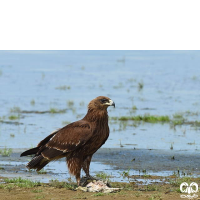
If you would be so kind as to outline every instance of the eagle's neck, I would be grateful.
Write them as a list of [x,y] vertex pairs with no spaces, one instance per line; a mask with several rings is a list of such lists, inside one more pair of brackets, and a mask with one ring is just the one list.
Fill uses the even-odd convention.
[[101,109],[103,110],[97,109],[99,110],[95,109],[88,109],[88,111],[85,117],[83,118],[86,120],[91,122],[100,123],[105,123],[103,124],[107,123],[108,125],[108,114],[106,109]]

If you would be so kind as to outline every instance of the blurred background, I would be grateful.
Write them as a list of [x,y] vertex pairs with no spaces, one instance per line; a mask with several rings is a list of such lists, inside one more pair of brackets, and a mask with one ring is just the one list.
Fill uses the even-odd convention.
[[200,51],[0,51],[0,148],[30,148],[36,146],[38,142],[55,130],[84,117],[87,111],[87,106],[90,101],[99,95],[107,96],[115,102],[116,108],[112,107],[108,108],[109,117],[110,135],[108,140],[102,148],[156,149],[177,150],[185,150],[196,151],[200,150],[200,135],[199,131],[200,123],[199,115],[200,107],[200,94],[199,90],[200,86]]

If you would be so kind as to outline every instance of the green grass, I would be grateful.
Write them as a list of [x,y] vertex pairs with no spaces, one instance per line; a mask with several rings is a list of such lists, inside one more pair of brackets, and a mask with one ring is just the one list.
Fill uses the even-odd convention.
[[72,88],[70,86],[64,85],[63,86],[59,86],[54,89],[63,90],[70,90]]
[[74,190],[78,187],[77,186],[76,184],[71,182],[72,181],[68,182],[60,182],[57,180],[51,180],[49,184],[51,186],[57,188],[66,188],[70,190]]
[[109,182],[109,179],[111,176],[103,172],[99,173],[96,173],[96,177],[101,179],[104,180],[108,180]]
[[66,110],[61,110],[54,108],[50,108],[49,112],[52,114],[60,113],[64,113],[65,111]]
[[137,108],[138,107],[134,106],[133,105],[132,110],[137,110]]
[[47,174],[47,172],[43,169],[39,171],[36,172],[39,174]]
[[21,109],[19,107],[15,106],[9,110],[11,111],[9,112],[14,113],[20,113],[21,111]]
[[99,192],[93,195],[94,196],[105,196],[105,193]]
[[34,193],[39,193],[44,191],[40,189],[36,189],[31,191]]
[[35,99],[31,100],[30,104],[33,106],[35,105],[35,100],[33,100]]
[[143,89],[144,85],[144,83],[142,81],[138,83],[138,89],[139,91]]
[[129,116],[115,117],[111,117],[111,119],[116,120],[125,121],[129,120],[138,121],[142,121],[152,123],[163,122],[161,123],[170,122],[170,120],[169,116],[160,116],[154,115],[144,114],[146,115]]
[[70,107],[70,108],[74,106],[74,101],[70,100],[68,100],[67,103],[68,107]]
[[184,182],[187,182],[188,184],[192,182],[192,178],[190,177],[183,177],[181,178],[169,179],[169,183],[173,186],[176,187],[180,187],[180,184]]
[[18,115],[11,115],[7,118],[9,118],[9,120],[16,120],[20,119],[20,116]]
[[12,185],[19,187],[30,188],[37,187],[35,186],[40,186],[41,184],[42,183],[38,182],[31,181],[27,179],[22,179],[20,176],[19,178],[7,179],[9,178],[4,179],[5,183],[9,183],[8,184],[12,183]]
[[11,154],[12,153],[12,149],[9,148],[8,150],[6,147],[2,150],[0,150],[0,154],[4,157],[9,157]]
[[45,195],[38,195],[34,198],[37,199],[44,199],[45,197]]

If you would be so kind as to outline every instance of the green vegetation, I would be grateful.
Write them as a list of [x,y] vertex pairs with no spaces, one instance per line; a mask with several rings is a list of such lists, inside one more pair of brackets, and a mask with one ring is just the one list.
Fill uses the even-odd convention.
[[192,181],[192,177],[181,177],[183,178],[178,177],[177,179],[177,177],[174,179],[169,179],[169,183],[173,186],[178,187],[180,187],[180,184],[184,182],[191,183]]
[[68,107],[70,107],[70,108],[74,106],[74,101],[70,100],[68,100],[67,103]]
[[128,120],[141,121],[152,123],[161,122],[165,123],[166,122],[170,122],[170,120],[169,116],[157,116],[146,114],[144,116],[140,115],[134,116],[127,116],[117,117],[113,117],[110,119],[124,121]]
[[111,176],[103,172],[99,173],[96,173],[96,177],[102,179],[102,180],[106,180],[110,181],[110,179],[109,179]]
[[162,196],[159,194],[155,194],[151,195],[152,196],[148,199],[151,200],[162,200]]
[[9,110],[11,111],[9,112],[14,113],[20,113],[21,111],[22,110],[18,107],[15,106]]
[[33,98],[30,103],[33,107],[35,104],[35,100]]
[[12,153],[12,149],[9,148],[8,150],[6,147],[2,150],[0,150],[0,154],[4,157],[9,157],[11,154]]
[[34,198],[36,199],[44,199],[45,197],[45,195],[39,195]]
[[92,196],[104,196],[105,194],[106,193],[99,192],[97,193],[96,193]]
[[10,119],[8,120],[16,120],[20,119],[20,118],[19,114],[18,116],[14,115],[10,115],[8,118]]
[[15,137],[15,134],[10,134],[10,137]]
[[72,88],[70,86],[62,85],[64,86],[59,86],[54,89],[63,90],[70,90]]
[[31,191],[34,193],[39,193],[44,191],[40,189],[36,189]]
[[54,108],[50,108],[49,112],[52,114],[59,113],[65,113],[66,111],[66,109],[61,110]]
[[121,173],[120,174],[123,178],[127,178],[129,183],[130,183],[130,169],[126,170],[128,171],[124,171]]
[[143,89],[144,85],[144,83],[142,81],[138,83],[138,90],[141,91]]
[[134,106],[133,105],[132,110],[137,110],[137,108],[138,107]]
[[51,180],[49,184],[51,186],[57,188],[66,188],[71,190],[75,190],[77,187],[78,186],[74,183],[72,183],[69,179],[69,182],[60,182],[57,180]]
[[[115,117],[111,117],[108,119],[115,121],[120,121],[120,130],[125,130],[127,126],[133,126],[137,127],[140,123],[140,122],[157,123],[169,123],[171,127],[171,128],[175,128],[177,125],[181,125],[185,124],[190,125],[195,127],[199,127],[200,125],[200,121],[187,121],[183,116],[183,114],[179,113],[177,113],[173,115],[173,118],[168,117],[170,116],[165,115],[161,116],[155,115],[146,114],[142,115],[138,115],[132,116],[134,115],[127,116]],[[132,121],[135,123],[133,124],[128,124],[127,121]],[[135,107],[131,108],[134,109],[138,109]],[[112,121],[111,123],[113,123]]]
[[5,183],[8,183],[18,187],[31,188],[38,186],[42,185],[40,184],[42,183],[38,182],[31,181],[27,179],[22,179],[20,176],[19,178],[7,179],[9,178],[4,179]]
[[39,174],[47,174],[47,172],[43,169],[39,171],[36,172]]

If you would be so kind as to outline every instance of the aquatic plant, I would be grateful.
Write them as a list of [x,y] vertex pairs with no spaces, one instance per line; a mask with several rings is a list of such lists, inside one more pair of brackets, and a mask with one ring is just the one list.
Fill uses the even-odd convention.
[[73,107],[74,103],[74,101],[70,100],[68,100],[67,103],[68,107],[71,107],[69,108]]
[[35,100],[33,98],[30,103],[30,104],[34,106],[35,104]]
[[144,116],[140,115],[134,116],[129,116],[115,117],[111,117],[111,119],[116,120],[124,121],[128,120],[141,121],[153,123],[160,122],[170,122],[170,120],[169,116],[160,116],[145,114]]
[[9,157],[11,154],[12,153],[12,149],[9,148],[8,150],[6,147],[2,150],[0,150],[0,154],[4,157]]
[[130,183],[129,178],[130,180],[130,169],[126,170],[128,171],[125,170],[121,173],[120,174],[123,178],[127,178]]
[[11,111],[9,112],[14,113],[20,113],[21,111],[20,107],[15,106],[9,110]]
[[63,90],[70,90],[72,88],[70,86],[64,85],[63,86],[59,86],[54,89]]
[[139,91],[143,89],[144,85],[143,81],[142,81],[138,83],[138,89]]
[[16,120],[20,118],[19,114],[18,116],[14,115],[10,115],[8,118],[10,119],[8,120]]
[[52,114],[59,113],[65,113],[66,110],[65,109],[61,110],[54,108],[50,108],[49,112]]
[[15,134],[10,134],[10,137],[15,137]]
[[133,105],[132,110],[137,110],[137,108],[138,107],[134,106]]
[[107,180],[110,181],[110,177],[112,177],[104,172],[100,172],[102,173],[96,173],[96,175],[95,176],[103,180]]
[[47,174],[47,171],[43,169],[39,170],[41,171],[37,171],[38,174]]

